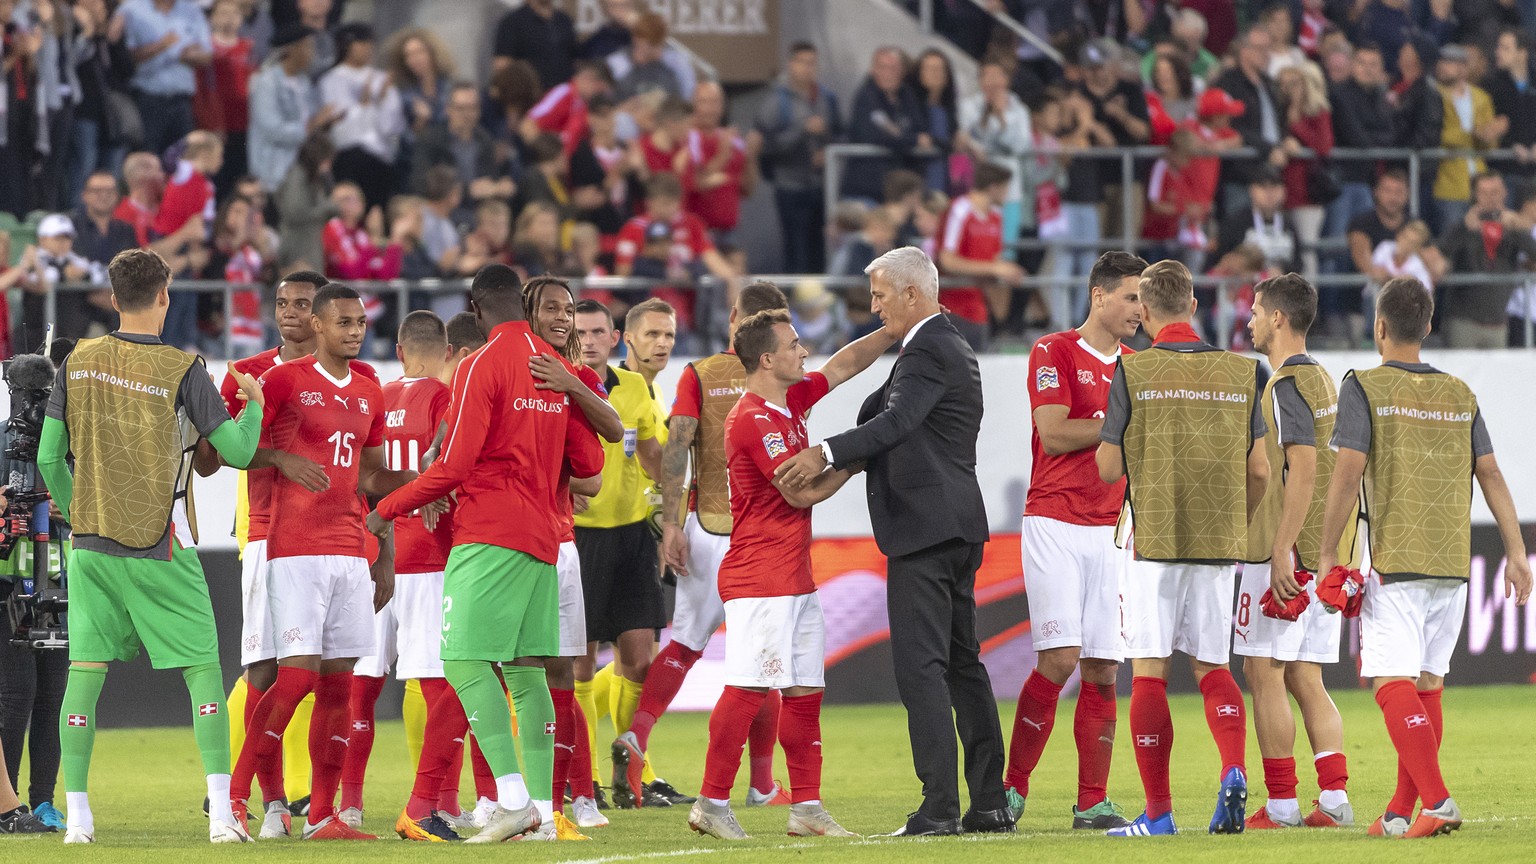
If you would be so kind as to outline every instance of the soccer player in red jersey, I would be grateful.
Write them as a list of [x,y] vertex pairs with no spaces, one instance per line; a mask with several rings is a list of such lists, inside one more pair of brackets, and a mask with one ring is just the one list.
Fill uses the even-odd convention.
[[824,685],[825,625],[811,570],[811,506],[832,496],[851,476],[848,470],[825,471],[807,486],[791,489],[774,480],[774,469],[809,444],[804,420],[812,407],[831,390],[868,366],[892,343],[883,329],[839,351],[819,372],[805,374],[806,353],[785,311],[758,312],[738,324],[732,344],[744,367],[746,390],[725,420],[725,440],[732,520],[731,543],[719,570],[719,588],[726,615],[726,688],[712,713],[703,787],[688,816],[694,831],[732,841],[747,838],[730,807],[729,796],[753,722],[770,690],[782,690],[779,741],[786,755],[792,799],[787,829],[791,836],[854,836],[829,815],[820,800],[821,764],[820,710]]
[[1104,252],[1089,273],[1090,312],[1082,327],[1041,337],[1031,351],[1028,382],[1032,411],[1031,476],[1021,529],[1021,542],[1033,644],[1038,661],[1018,696],[1005,785],[1009,807],[1016,821],[1023,812],[1031,777],[1052,731],[1060,692],[1074,670],[1081,668],[1081,684],[1074,719],[1074,736],[1078,750],[1078,796],[1073,811],[1073,828],[1106,830],[1127,824],[1105,794],[1116,724],[1116,666],[1124,656],[1119,610],[1123,555],[1114,545],[1114,532],[1124,497],[1125,480],[1106,485],[1099,477],[1094,457],[1116,363],[1124,348],[1120,342],[1133,336],[1140,325],[1139,280],[1147,262],[1125,251]]
[[[471,284],[471,305],[490,341],[458,367],[441,456],[419,478],[383,500],[367,520],[374,534],[387,534],[389,521],[457,490],[454,541],[445,572],[442,656],[445,672],[461,706],[457,728],[471,725],[496,776],[498,804],[483,830],[467,842],[492,843],[530,832],[549,819],[530,796],[551,790],[555,715],[541,659],[559,655],[559,590],[556,568],[561,533],[557,505],[562,467],[574,478],[592,478],[601,472],[602,451],[582,412],[571,411],[572,398],[549,390],[530,373],[530,362],[550,352],[548,344],[534,336],[526,321],[516,272],[500,264],[482,268]],[[503,685],[518,709],[522,759],[518,755]],[[528,783],[519,765],[526,762]]]
[[270,369],[261,380],[271,409],[263,424],[274,448],[301,455],[324,466],[329,484],[320,492],[284,478],[274,478],[268,544],[268,600],[279,668],[277,680],[257,704],[232,780],[231,797],[239,816],[245,812],[251,781],[259,765],[269,774],[285,727],[299,701],[313,689],[316,699],[309,740],[314,773],[305,839],[359,839],[370,838],[335,817],[334,802],[345,757],[352,666],[357,658],[373,653],[373,614],[392,594],[392,572],[370,572],[358,494],[385,495],[414,476],[412,472],[387,469],[383,459],[384,397],[369,366],[355,360],[367,326],[361,296],[348,287],[332,284],[315,293],[312,318],[317,335],[316,354]]

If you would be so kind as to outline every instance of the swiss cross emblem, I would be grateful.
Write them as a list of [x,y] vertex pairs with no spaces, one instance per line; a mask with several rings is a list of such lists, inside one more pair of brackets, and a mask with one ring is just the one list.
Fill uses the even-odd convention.
[[545,733],[552,736],[556,734],[556,722],[547,722],[545,725]]
[[359,397],[358,401],[360,410],[362,414],[369,414],[369,404],[366,398]]
[[1223,717],[1238,716],[1240,712],[1239,706],[1231,704],[1217,705],[1217,716]]
[[199,716],[209,716],[219,714],[218,703],[207,703],[199,706],[198,710]]
[[358,720],[352,722],[352,729],[355,731],[368,731],[370,726],[369,721],[363,720]]
[[1156,735],[1137,735],[1135,741],[1137,747],[1155,747],[1159,745],[1160,741],[1160,736]]
[[1407,717],[1405,721],[1407,728],[1415,728],[1430,725],[1426,715],[1422,714],[1416,714]]
[[84,727],[88,725],[88,719],[86,715],[80,714],[69,714],[67,718],[67,725],[73,727]]

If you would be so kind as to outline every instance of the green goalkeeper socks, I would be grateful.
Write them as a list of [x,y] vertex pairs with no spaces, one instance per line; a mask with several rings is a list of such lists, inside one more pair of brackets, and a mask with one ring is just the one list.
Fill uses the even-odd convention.
[[74,664],[69,668],[66,689],[60,710],[59,729],[61,755],[66,791],[83,793],[87,791],[88,776],[94,741],[96,707],[105,679],[107,670],[105,666],[85,666]]
[[501,685],[490,662],[475,660],[444,660],[444,674],[458,696],[476,739],[494,775],[498,778],[520,773],[517,753],[511,731],[511,712]]
[[230,739],[229,722],[220,667],[216,662],[183,668],[183,676],[189,692],[193,709],[193,728],[205,773],[209,775],[224,775],[230,773]]
[[544,668],[504,664],[502,673],[518,715],[518,737],[525,774],[525,781],[534,798],[545,801],[551,793],[553,777],[555,712]]

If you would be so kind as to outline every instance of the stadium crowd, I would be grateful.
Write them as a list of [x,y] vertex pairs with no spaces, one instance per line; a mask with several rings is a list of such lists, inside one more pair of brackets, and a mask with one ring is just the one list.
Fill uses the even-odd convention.
[[[510,263],[524,275],[650,277],[652,287],[593,294],[621,311],[653,293],[677,307],[683,349],[719,347],[728,303],[693,286],[706,274],[735,289],[747,268],[738,230],[743,200],[767,182],[782,231],[778,272],[850,277],[887,249],[913,242],[933,254],[949,281],[945,298],[976,347],[1065,327],[1086,311],[1082,279],[1099,253],[1129,235],[1149,260],[1176,258],[1217,280],[1202,288],[1204,334],[1243,348],[1254,281],[1292,269],[1324,279],[1322,345],[1361,347],[1369,299],[1386,278],[1410,273],[1434,289],[1442,310],[1435,338],[1462,348],[1525,344],[1536,298],[1514,275],[1536,262],[1536,95],[1531,94],[1531,5],[1511,0],[992,2],[1060,50],[1059,65],[969,2],[935,2],[935,29],[980,61],[977,85],[961,88],[945,52],[876,48],[866,77],[847,106],[820,79],[815,46],[792,45],[781,75],[738,112],[668,39],[667,20],[633,0],[604,1],[605,23],[584,38],[554,0],[529,0],[500,20],[485,85],[474,84],[473,64],[426,27],[383,34],[345,18],[345,0],[1,0],[5,95],[0,154],[0,287],[21,297],[4,351],[39,338],[46,295],[59,280],[105,285],[105,263],[123,247],[154,246],[181,277],[252,286],[232,294],[177,292],[166,338],[212,355],[266,342],[260,289],[278,273],[307,268],[345,279],[465,279],[486,263]],[[806,278],[793,291],[795,322],[819,351],[830,351],[873,328],[864,291]],[[65,336],[106,331],[113,318],[105,290],[58,295]],[[1417,161],[1419,188],[1409,189],[1406,159],[1331,158],[1335,148],[1442,148],[1498,154]],[[889,155],[849,159],[834,212],[825,213],[828,145],[879,144]],[[1122,185],[1119,156],[1077,155],[1084,147],[1161,146],[1164,156],[1137,158],[1131,185]],[[461,292],[410,296],[445,316],[465,307]],[[391,296],[368,299],[371,321],[393,325],[404,313]]]

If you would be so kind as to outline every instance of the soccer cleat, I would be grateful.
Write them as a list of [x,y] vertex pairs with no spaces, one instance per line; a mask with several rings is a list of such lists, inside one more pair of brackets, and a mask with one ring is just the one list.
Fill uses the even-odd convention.
[[642,778],[645,756],[633,731],[626,731],[614,740],[611,745],[612,773],[612,783],[615,790],[623,789],[628,792],[631,800],[637,802],[637,806],[643,806],[645,787]]
[[575,798],[569,805],[576,825],[582,828],[592,828],[605,827],[609,825],[609,819],[601,813],[594,799],[583,796]]
[[341,810],[337,815],[338,819],[350,827],[355,829],[359,829],[363,822],[363,812],[360,808],[352,807]]
[[591,841],[590,837],[582,833],[576,824],[569,819],[561,812],[557,811],[553,815],[553,823],[556,841]]
[[[612,787],[611,792],[611,805],[614,809],[625,810],[635,809],[640,806],[626,781]],[[616,768],[615,774],[619,773]]]
[[1261,807],[1245,820],[1245,830],[1263,830],[1301,827],[1302,823],[1300,820],[1293,822],[1279,821],[1270,816],[1266,807]]
[[1126,825],[1105,831],[1105,835],[1111,837],[1128,837],[1171,836],[1179,833],[1172,815],[1171,811],[1155,819],[1149,819],[1144,813]]
[[443,810],[435,810],[434,815],[443,822],[453,829],[455,833],[470,833],[477,830],[482,826],[476,823],[473,811],[462,810],[457,814],[450,814]]
[[301,798],[292,801],[289,806],[291,814],[296,817],[307,817],[309,812],[310,802],[310,796],[306,795]]
[[1303,819],[1303,824],[1308,827],[1326,828],[1331,827],[1354,827],[1354,817],[1351,804],[1347,801],[1341,804],[1336,808],[1325,808],[1318,801],[1314,801],[1315,809]]
[[1006,807],[1016,824],[1021,818],[1026,808],[1026,798],[1013,787],[1005,787],[1005,791]]
[[1369,827],[1367,832],[1368,836],[1390,838],[1401,838],[1405,836],[1410,827],[1407,817],[1389,812],[1385,813]]
[[394,829],[399,837],[404,840],[423,842],[449,842],[458,841],[462,839],[448,824],[435,813],[413,821],[403,809],[395,822]]
[[247,801],[239,799],[231,799],[231,810],[234,821],[249,833],[249,806]]
[[489,798],[480,797],[477,802],[472,814],[475,829],[484,829],[490,817],[497,808],[497,802]]
[[90,844],[95,842],[94,829],[90,828],[77,827],[67,829],[64,841],[65,844]]
[[647,805],[650,806],[651,796],[658,796],[666,799],[672,805],[692,804],[696,800],[696,796],[691,796],[679,791],[667,781],[661,778],[657,778],[646,786],[648,794],[646,801]]
[[674,806],[672,800],[656,791],[649,786],[646,786],[642,788],[642,801],[644,807],[653,808],[662,808]]
[[610,804],[604,789],[600,784],[594,783],[594,794],[593,799],[601,812],[610,809]]
[[209,839],[211,843],[248,843],[253,841],[246,828],[237,821],[233,820],[226,822],[219,820],[210,820],[209,827]]
[[748,787],[745,803],[746,807],[779,806],[787,806],[791,804],[792,800],[781,784],[775,781],[773,789],[766,793],[759,792],[754,788]]
[[21,805],[10,811],[0,814],[0,834],[29,834],[56,833],[58,828],[50,824],[40,815],[43,808],[50,806],[46,803],[39,806],[38,812],[29,811],[25,805]]
[[310,840],[323,841],[330,840],[337,841],[378,840],[377,836],[359,831],[343,822],[335,816],[328,816],[320,823],[312,825],[306,823],[301,834],[301,838],[306,841]]
[[688,818],[688,825],[697,833],[731,841],[749,839],[749,836],[740,825],[729,804],[717,805],[705,798],[701,797],[692,806]]
[[534,830],[540,827],[541,821],[538,811],[530,800],[525,806],[516,810],[509,810],[498,805],[488,818],[485,827],[478,834],[466,839],[466,843],[481,844],[505,841]]
[[1219,790],[1217,805],[1208,829],[1210,834],[1238,834],[1244,831],[1247,794],[1246,777],[1242,769],[1233,766],[1224,776]]
[[292,815],[286,803],[280,799],[267,803],[265,816],[258,836],[262,839],[277,839],[291,836]]
[[1447,797],[1437,808],[1422,808],[1417,817],[1403,836],[1407,838],[1420,838],[1447,834],[1460,829],[1463,820],[1459,808],[1453,798]]
[[51,802],[45,801],[37,806],[33,812],[37,819],[55,830],[63,830],[66,826],[64,815],[53,806]]
[[824,807],[818,804],[793,804],[790,808],[790,812],[787,823],[787,835],[793,837],[823,836],[832,837],[855,837],[860,836],[838,824]]
[[1079,810],[1073,806],[1073,829],[1106,830],[1125,827],[1130,823],[1123,816],[1121,807],[1107,798],[1087,810]]

